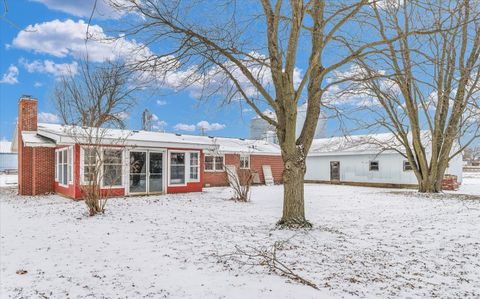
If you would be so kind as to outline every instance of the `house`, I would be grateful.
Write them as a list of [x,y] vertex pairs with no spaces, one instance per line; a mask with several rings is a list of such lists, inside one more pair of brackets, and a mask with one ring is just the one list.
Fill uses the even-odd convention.
[[[314,140],[307,158],[307,169],[305,177],[306,182],[324,182],[368,186],[391,187],[416,187],[418,182],[410,164],[402,154],[404,150],[392,133],[363,135],[318,139]],[[459,155],[450,161],[446,174],[456,175],[459,184],[462,180],[462,157]],[[422,132],[424,138],[430,138],[428,132]],[[429,149],[427,147],[427,156]]]
[[13,153],[11,150],[11,142],[6,140],[7,139],[3,139],[1,140],[0,141],[0,173],[13,173],[17,172],[18,161],[17,160],[17,153]]
[[260,183],[264,182],[262,165],[270,165],[275,182],[281,182],[282,161],[278,147],[265,141],[259,141],[144,131],[112,129],[102,129],[101,138],[96,138],[96,151],[100,148],[98,157],[92,150],[92,143],[88,132],[100,129],[37,123],[37,100],[23,96],[19,101],[19,114],[12,147],[18,154],[19,195],[35,195],[53,192],[76,199],[82,198],[82,185],[87,185],[97,162],[101,160],[101,189],[112,196],[194,192],[202,191],[203,186],[215,186],[226,185],[224,165],[233,165],[259,172]]

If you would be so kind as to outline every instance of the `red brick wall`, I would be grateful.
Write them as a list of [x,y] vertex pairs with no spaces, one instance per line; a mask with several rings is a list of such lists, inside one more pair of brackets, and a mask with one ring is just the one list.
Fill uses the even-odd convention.
[[250,158],[251,169],[259,173],[261,182],[264,183],[264,177],[263,172],[262,165],[270,165],[275,184],[279,184],[283,181],[282,177],[284,166],[282,158],[280,155],[276,156],[268,155],[251,155]]
[[[262,184],[265,182],[263,172],[262,165],[270,165],[272,170],[272,174],[274,178],[275,183],[282,183],[283,161],[280,155],[276,156],[272,155],[250,155],[250,169],[258,173]],[[227,186],[227,176],[225,171],[219,172],[205,171],[202,167],[204,174],[204,178],[203,180],[204,186]],[[225,159],[224,164],[227,165],[235,165],[238,170],[240,166],[240,154],[224,154]]]
[[54,192],[54,181],[55,171],[54,167],[55,163],[55,148],[40,148],[33,148],[33,183],[33,195],[36,195]]

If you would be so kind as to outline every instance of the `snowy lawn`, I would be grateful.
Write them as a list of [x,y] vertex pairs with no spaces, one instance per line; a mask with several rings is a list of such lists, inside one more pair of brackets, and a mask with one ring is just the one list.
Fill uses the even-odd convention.
[[[0,189],[0,224],[1,246],[0,297],[29,298],[251,298],[338,298],[353,297],[384,298],[411,297],[480,297],[480,199],[458,200],[447,194],[440,199],[421,197],[411,192],[395,193],[386,189],[323,185],[306,185],[306,215],[315,227],[309,231],[274,230],[274,224],[281,214],[282,186],[253,188],[252,203],[229,202],[230,190],[223,188],[210,188],[199,194],[190,194],[112,199],[108,202],[106,215],[88,218],[84,204],[57,196],[17,197],[12,189]],[[319,291],[271,273],[263,266],[241,266],[244,259],[227,257],[238,247],[249,252],[254,248],[270,247],[274,242],[288,240],[277,253],[278,258],[303,277],[317,284]],[[474,178],[468,188],[470,194],[480,195],[480,186]],[[20,270],[25,270],[26,274],[16,274]]]

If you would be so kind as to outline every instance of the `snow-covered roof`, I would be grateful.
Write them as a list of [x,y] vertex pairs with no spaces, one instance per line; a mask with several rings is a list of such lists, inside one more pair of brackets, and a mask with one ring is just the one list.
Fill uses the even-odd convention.
[[[254,140],[238,138],[212,137],[206,137],[211,139],[213,143],[219,145],[218,152],[221,153],[240,153],[259,154],[280,155],[281,153],[279,146],[273,143],[262,140]],[[198,136],[204,138],[204,136]]]
[[277,145],[261,140],[251,140],[235,138],[215,137],[190,135],[148,131],[127,130],[115,129],[99,129],[98,134],[95,128],[85,128],[52,124],[38,123],[38,134],[53,140],[55,143],[60,144],[86,143],[88,136],[93,136],[96,134],[101,137],[97,139],[103,144],[119,144],[138,147],[186,147],[190,148],[203,149],[211,153],[239,153],[272,154],[280,154],[280,150]]
[[25,146],[30,147],[54,147],[57,145],[50,139],[40,135],[35,131],[23,131],[22,134],[22,139]]
[[0,141],[0,153],[11,153],[11,142],[6,140],[7,139],[3,139],[1,140]]
[[[356,135],[317,139],[313,140],[309,153],[310,156],[330,155],[363,154],[378,154],[384,152],[404,152],[403,146],[396,138],[394,134],[390,133],[379,133],[381,134]],[[422,131],[422,137],[425,142],[430,139],[430,135],[428,131]]]

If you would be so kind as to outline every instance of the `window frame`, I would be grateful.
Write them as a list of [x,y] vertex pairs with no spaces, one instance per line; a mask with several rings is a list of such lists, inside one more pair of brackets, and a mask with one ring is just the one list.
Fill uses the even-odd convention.
[[[405,172],[409,171],[413,171],[413,168],[410,162],[411,161],[405,160],[403,162],[403,171]],[[406,165],[409,165],[409,169],[407,169]]]
[[[373,160],[369,161],[369,171],[373,171],[378,172],[380,169],[380,165],[378,160]],[[372,168],[372,163],[376,163],[377,167],[376,165],[376,169]]]
[[[201,158],[201,153],[198,151],[190,151],[188,155],[188,182],[200,182],[200,178]],[[191,160],[192,162],[192,154],[196,154],[197,156],[197,165],[193,166],[192,165]],[[192,167],[194,167],[196,168],[196,172],[197,178],[195,179],[191,177],[192,171]]]
[[[204,157],[204,166],[203,168],[205,172],[224,172],[225,170],[225,155],[221,155],[205,154]],[[208,157],[213,157],[213,162],[212,160],[213,169],[210,170],[206,169],[206,163],[207,165],[206,158]],[[221,157],[222,159],[222,167],[221,169],[217,169],[216,164],[217,164],[216,159],[217,157]]]
[[[80,150],[81,151],[80,156],[80,174],[81,180],[80,178],[81,185],[85,185],[90,184],[91,181],[86,181],[85,178],[85,167],[87,166],[91,166],[96,167],[101,165],[97,165],[97,163],[101,163],[101,157],[102,149],[103,148],[99,148],[100,152],[100,157],[96,156],[95,160],[95,164],[85,164],[85,156],[86,158],[85,152],[91,148],[95,148],[92,146],[82,146]],[[99,157],[100,161],[97,161],[97,157],[98,159]],[[102,169],[100,169],[101,173]],[[101,178],[101,174],[100,172],[100,176]]]
[[[250,167],[250,154],[240,154],[240,158],[239,169],[250,169],[251,165]],[[248,165],[246,166],[248,167],[243,166],[242,168],[242,158],[245,159],[246,157],[246,161]],[[245,162],[244,160],[243,162]]]
[[55,149],[55,182],[57,182],[59,186],[67,188],[73,183],[73,155],[72,146],[66,146],[61,148]]
[[[125,176],[124,163],[125,160],[124,156],[125,152],[124,148],[112,147],[102,147],[100,148],[101,152],[101,158],[100,162],[101,164],[100,171],[100,175],[101,179],[100,184],[101,188],[115,189],[124,187],[125,183],[125,181],[124,174]],[[112,166],[116,166],[120,165],[121,169],[121,173],[120,177],[121,179],[121,184],[117,185],[106,185],[104,184],[105,174],[105,166],[109,166],[108,165]],[[112,150],[119,151],[121,152],[120,163],[112,163],[106,164],[105,161],[105,156],[104,154],[106,150]]]
[[[189,166],[187,169],[187,165],[189,162],[187,164],[187,158],[189,159],[189,154],[187,154],[191,151],[183,150],[169,150],[168,152],[167,159],[168,157],[167,166],[168,175],[167,180],[167,186],[177,187],[180,186],[187,186],[189,174]],[[172,175],[171,166],[172,168],[171,158],[172,154],[176,154],[178,153],[182,153],[185,155],[184,158],[184,179],[183,183],[172,183],[171,180],[171,173]]]

